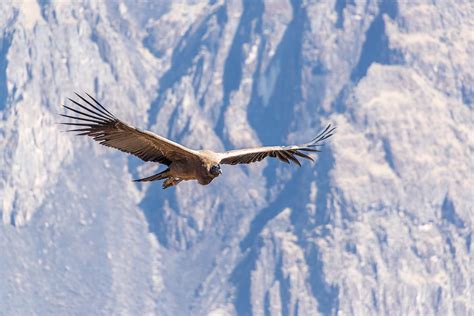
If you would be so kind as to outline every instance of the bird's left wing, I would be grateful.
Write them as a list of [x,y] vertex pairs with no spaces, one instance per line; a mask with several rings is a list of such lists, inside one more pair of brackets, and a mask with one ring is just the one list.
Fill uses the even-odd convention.
[[288,163],[292,162],[300,166],[301,165],[297,157],[313,160],[311,157],[303,152],[321,152],[316,148],[324,144],[320,143],[333,135],[335,128],[328,125],[323,131],[310,142],[302,145],[286,146],[279,146],[261,147],[228,151],[223,153],[219,153],[220,163],[233,165],[238,164],[246,164],[260,161],[267,157],[274,157],[284,162]]
[[124,152],[132,154],[145,161],[150,161],[170,165],[173,160],[179,156],[192,156],[197,154],[197,152],[163,137],[147,131],[142,131],[121,121],[112,114],[90,95],[86,93],[90,99],[90,101],[76,93],[80,101],[69,99],[76,107],[63,106],[76,114],[75,116],[60,114],[61,116],[76,120],[76,122],[60,123],[62,124],[77,127],[79,127],[68,131],[78,132],[78,135],[86,135],[91,137],[96,141],[103,145],[117,149]]

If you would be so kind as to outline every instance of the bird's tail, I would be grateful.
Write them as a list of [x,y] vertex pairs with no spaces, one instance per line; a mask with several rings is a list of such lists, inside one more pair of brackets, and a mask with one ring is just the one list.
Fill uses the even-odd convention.
[[170,169],[168,167],[167,169],[159,173],[145,178],[138,179],[132,180],[135,182],[141,182],[150,181],[161,180],[166,178],[170,176],[169,175],[168,173]]

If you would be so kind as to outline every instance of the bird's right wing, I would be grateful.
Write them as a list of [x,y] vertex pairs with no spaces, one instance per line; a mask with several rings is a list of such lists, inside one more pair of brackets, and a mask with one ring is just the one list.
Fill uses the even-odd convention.
[[142,131],[125,123],[118,119],[90,95],[86,93],[90,100],[87,99],[76,93],[80,100],[79,102],[69,99],[76,107],[71,107],[64,105],[65,108],[75,113],[75,116],[60,114],[61,116],[72,119],[77,120],[77,122],[69,122],[60,124],[79,127],[68,131],[78,132],[78,135],[86,135],[91,137],[96,141],[103,145],[134,155],[145,161],[150,161],[170,165],[173,160],[179,156],[195,156],[197,152],[163,137],[148,131]]
[[320,151],[316,148],[322,145],[321,142],[332,136],[335,128],[328,125],[323,131],[310,142],[302,145],[286,146],[275,146],[251,148],[237,150],[233,150],[218,154],[220,157],[220,163],[233,165],[238,164],[246,164],[260,161],[267,157],[274,157],[284,162],[288,163],[293,162],[298,165],[301,166],[301,165],[297,157],[313,160],[311,157],[303,152],[318,152]]

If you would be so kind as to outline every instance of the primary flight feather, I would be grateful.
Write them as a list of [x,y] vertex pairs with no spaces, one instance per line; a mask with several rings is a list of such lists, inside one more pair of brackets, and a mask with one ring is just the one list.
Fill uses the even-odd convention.
[[110,112],[94,98],[86,93],[88,99],[76,93],[78,100],[69,99],[74,106],[63,106],[75,115],[59,114],[62,116],[76,121],[61,123],[75,128],[68,131],[78,132],[78,135],[88,135],[101,144],[136,156],[143,160],[159,163],[168,166],[166,170],[154,175],[133,181],[147,181],[164,180],[163,185],[164,189],[177,184],[184,180],[196,180],[203,185],[207,185],[215,178],[221,174],[220,164],[246,164],[260,161],[267,157],[273,157],[287,163],[293,162],[301,167],[298,157],[313,160],[306,152],[319,152],[317,147],[322,145],[322,142],[333,135],[335,128],[328,125],[321,133],[308,143],[300,145],[288,146],[273,146],[234,150],[219,153],[208,150],[193,150],[148,131],[142,131],[121,121]]

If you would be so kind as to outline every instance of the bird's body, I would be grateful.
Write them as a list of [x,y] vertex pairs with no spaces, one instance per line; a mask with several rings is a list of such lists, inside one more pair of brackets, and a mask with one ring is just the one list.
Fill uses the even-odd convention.
[[118,119],[93,98],[89,95],[90,101],[77,94],[82,103],[69,99],[79,108],[74,108],[64,105],[69,110],[81,116],[60,115],[70,118],[80,121],[61,124],[79,127],[70,131],[80,132],[78,135],[87,135],[104,145],[135,155],[145,161],[149,161],[167,165],[167,169],[157,174],[133,181],[147,181],[164,180],[163,188],[176,185],[182,181],[196,180],[202,185],[207,185],[222,173],[220,164],[228,164],[233,165],[260,161],[266,157],[275,157],[287,163],[291,162],[300,165],[297,157],[314,160],[303,152],[320,152],[314,147],[321,146],[322,141],[332,136],[334,129],[329,126],[310,142],[302,145],[262,147],[228,151],[223,153],[215,152],[208,150],[193,150],[153,133],[146,131],[142,131],[125,123]]
[[210,172],[212,166],[217,166],[219,163],[218,155],[212,151],[206,150],[201,151],[197,151],[195,156],[184,157],[174,160],[169,167],[169,172],[170,178],[173,178],[173,186],[183,180],[197,180],[200,184],[204,185],[208,184],[221,173],[219,172],[215,174]]

